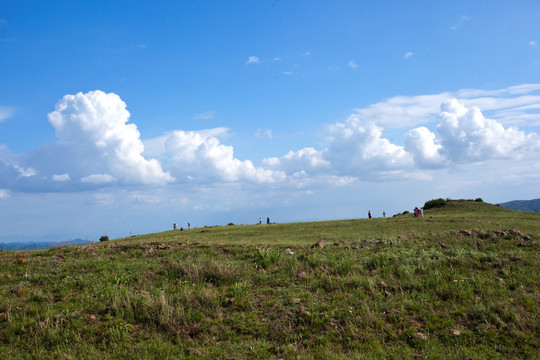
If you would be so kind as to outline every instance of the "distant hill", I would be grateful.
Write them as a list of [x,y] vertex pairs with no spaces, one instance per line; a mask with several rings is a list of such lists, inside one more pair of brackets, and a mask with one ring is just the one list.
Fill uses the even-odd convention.
[[540,212],[540,199],[535,199],[531,200],[516,200],[498,204],[502,207],[513,210],[532,212]]
[[84,245],[85,244],[93,243],[94,241],[89,240],[85,240],[78,238],[72,240],[66,241],[56,241],[24,242],[18,242],[0,243],[0,250],[32,250],[47,249],[55,247],[66,246]]

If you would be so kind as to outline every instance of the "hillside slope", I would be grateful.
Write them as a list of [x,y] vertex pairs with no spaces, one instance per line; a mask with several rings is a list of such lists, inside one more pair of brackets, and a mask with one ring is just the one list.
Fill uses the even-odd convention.
[[499,204],[501,206],[508,209],[521,211],[536,212],[540,212],[540,199],[535,199],[531,200],[519,200],[511,201]]
[[488,204],[456,201],[441,208],[426,211],[424,219],[404,215],[393,218],[361,219],[322,222],[212,227],[171,231],[81,246],[36,251],[0,252],[0,354],[7,359],[119,359],[358,359],[362,358],[515,359],[534,358],[539,353],[540,295],[540,263],[538,255],[540,232],[540,214],[517,212]]

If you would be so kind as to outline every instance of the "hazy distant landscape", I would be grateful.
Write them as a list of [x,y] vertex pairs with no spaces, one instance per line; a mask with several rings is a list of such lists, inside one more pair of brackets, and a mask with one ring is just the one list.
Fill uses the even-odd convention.
[[0,250],[27,250],[48,249],[53,247],[68,246],[73,246],[87,244],[94,242],[94,241],[76,238],[72,240],[66,241],[30,241],[8,242],[0,242]]
[[540,199],[534,199],[532,200],[519,200],[511,201],[499,204],[501,206],[508,209],[516,210],[521,211],[536,212],[540,212]]
[[488,359],[533,359],[540,350],[538,335],[540,319],[540,260],[538,254],[540,234],[540,214],[510,210],[480,201],[439,200],[418,219],[408,212],[394,217],[280,224],[215,226],[150,234],[83,245],[31,251],[0,251],[0,341],[0,353],[8,359],[107,358],[167,359],[343,359],[377,358]]

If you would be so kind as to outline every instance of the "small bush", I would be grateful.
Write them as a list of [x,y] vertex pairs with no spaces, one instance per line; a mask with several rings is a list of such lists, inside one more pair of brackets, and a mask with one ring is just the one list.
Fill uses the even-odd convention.
[[478,202],[483,202],[483,199],[481,198],[477,198],[473,201]]
[[99,242],[108,241],[109,239],[109,237],[105,235],[103,236],[101,236],[99,240],[101,241]]
[[439,199],[434,199],[426,202],[424,205],[424,210],[445,206],[447,202],[448,201],[441,198],[437,198]]

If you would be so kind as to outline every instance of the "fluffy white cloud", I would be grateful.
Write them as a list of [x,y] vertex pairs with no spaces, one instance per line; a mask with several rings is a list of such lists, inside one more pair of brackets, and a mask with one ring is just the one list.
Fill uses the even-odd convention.
[[441,106],[440,122],[437,126],[437,130],[440,135],[440,153],[447,158],[455,162],[464,162],[481,161],[493,158],[506,158],[517,157],[526,152],[540,149],[540,137],[536,134],[527,134],[514,128],[504,128],[499,122],[484,117],[481,111],[476,107],[468,108],[461,104],[455,99],[444,102]]
[[439,167],[444,163],[444,159],[440,153],[441,145],[435,144],[435,134],[425,127],[418,127],[407,132],[404,137],[404,142],[406,151],[412,154],[414,159],[415,163],[421,167]]
[[163,171],[160,165],[156,159],[147,160],[142,155],[144,146],[140,139],[140,135],[135,124],[127,124],[130,115],[126,108],[126,104],[115,94],[111,93],[107,94],[101,91],[92,91],[85,94],[65,95],[56,105],[56,110],[48,115],[49,121],[54,128],[60,145],[68,149],[72,149],[85,158],[77,159],[84,165],[93,160],[94,165],[85,169],[80,166],[81,176],[86,181],[94,182],[92,176],[97,172],[110,173],[110,176],[127,183],[160,184],[172,181],[171,175]]
[[473,106],[469,108],[455,99],[451,99],[442,103],[437,128],[439,138],[425,127],[421,127],[410,130],[404,136],[405,149],[413,155],[416,165],[422,168],[438,167],[455,163],[469,163],[497,159],[518,158],[526,154],[540,150],[540,136],[535,133],[528,134],[515,128],[505,128],[500,122],[485,117],[479,108]]
[[[461,90],[457,92],[409,97],[399,96],[357,110],[344,121],[327,126],[324,130],[326,134],[320,148],[310,146],[278,156],[265,158],[258,167],[252,161],[235,158],[233,147],[224,143],[231,135],[226,127],[195,131],[170,131],[158,137],[142,142],[136,126],[128,123],[129,115],[124,102],[116,95],[97,91],[66,96],[59,101],[54,112],[49,113],[49,120],[59,140],[19,155],[11,154],[5,146],[0,145],[0,188],[25,192],[46,191],[76,191],[82,188],[96,188],[128,184],[145,185],[161,185],[176,182],[183,186],[189,183],[196,185],[216,183],[241,184],[279,184],[284,187],[304,188],[329,184],[335,185],[364,180],[383,179],[428,178],[432,169],[497,159],[515,158],[537,153],[540,148],[539,134],[527,133],[506,125],[518,117],[532,125],[540,115],[539,84],[525,84],[498,90]],[[272,136],[271,130],[256,129],[255,137]],[[476,103],[484,106],[490,111],[484,115]],[[392,140],[402,136],[403,144]],[[460,94],[457,101],[452,95]]]
[[2,189],[0,189],[0,199],[7,199],[9,196],[8,192],[6,190]]
[[168,138],[165,144],[166,150],[171,156],[171,167],[176,174],[182,174],[190,180],[213,180],[233,182],[232,181],[244,180],[262,183],[270,183],[284,178],[283,173],[261,168],[256,168],[250,160],[242,161],[233,157],[233,147],[221,144],[218,138],[213,136],[209,137],[197,132],[174,131]]
[[301,172],[308,174],[319,173],[330,168],[330,162],[323,158],[323,153],[311,147],[308,147],[295,152],[291,151],[280,158],[274,157],[267,158],[262,161],[262,165],[270,169],[284,171],[288,174],[293,174]]
[[337,123],[328,127],[328,139],[329,145],[324,154],[324,158],[330,162],[335,170],[344,175],[353,175],[367,178],[378,175],[386,177],[392,172],[401,170],[409,167],[412,163],[412,157],[407,153],[403,147],[393,144],[387,139],[382,137],[382,128],[371,123],[364,125],[360,119],[355,116],[351,116],[343,123]]

